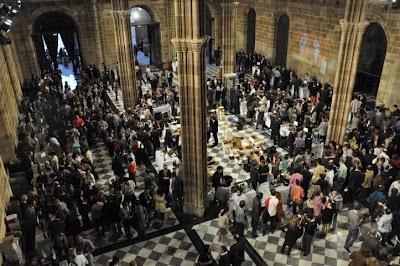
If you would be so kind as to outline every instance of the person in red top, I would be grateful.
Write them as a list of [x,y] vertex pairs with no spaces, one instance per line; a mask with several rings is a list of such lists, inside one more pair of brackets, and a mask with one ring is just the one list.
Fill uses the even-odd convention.
[[73,126],[78,127],[83,127],[85,124],[84,120],[77,115],[76,115],[75,119],[73,121]]
[[129,158],[128,161],[129,162],[128,167],[129,179],[134,181],[136,185],[136,183],[135,177],[137,169],[137,165],[135,161],[131,158]]

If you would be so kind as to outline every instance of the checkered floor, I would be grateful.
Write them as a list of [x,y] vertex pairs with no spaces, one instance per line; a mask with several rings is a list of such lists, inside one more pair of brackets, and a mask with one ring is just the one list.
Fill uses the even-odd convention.
[[144,265],[148,266],[155,265],[160,266],[175,265],[190,266],[194,265],[198,257],[198,254],[184,230],[180,230],[159,237],[117,250],[100,255],[95,258],[95,265],[107,265],[114,255],[119,257],[122,261],[121,266],[129,265],[129,264],[134,258],[138,266],[139,265]]
[[[214,251],[215,250],[219,250],[221,245],[223,244],[218,241],[218,219],[214,219],[194,226],[193,228],[197,233],[204,243],[205,244],[210,244]],[[245,260],[242,264],[242,266],[250,266],[255,264],[245,251]],[[233,242],[233,237],[230,233],[228,237],[229,238],[229,242]],[[214,252],[212,252],[214,258],[217,259],[218,257],[218,253]]]
[[[266,146],[270,147],[274,146],[272,141],[266,133],[266,132],[259,129],[255,130],[255,126],[251,125],[245,125],[242,130],[239,130],[235,127],[231,127],[228,122],[223,122],[219,121],[219,128],[218,135],[219,145],[215,147],[208,146],[208,156],[212,156],[214,163],[209,166],[212,170],[213,173],[219,165],[220,166],[224,167],[224,175],[230,175],[235,183],[242,182],[247,180],[251,177],[248,172],[244,171],[243,166],[237,159],[229,159],[229,152],[227,152],[227,147],[223,142],[225,133],[227,129],[232,129],[232,135],[235,136],[239,135],[246,136],[256,136],[262,138]],[[277,151],[283,154],[287,152],[283,149],[277,146]],[[226,117],[235,119],[237,122],[237,116],[227,114]],[[212,136],[209,141],[211,146],[214,142]]]
[[[303,266],[310,265],[314,266],[331,265],[336,265],[341,266],[348,265],[349,257],[348,253],[343,248],[347,233],[346,226],[347,219],[344,213],[338,217],[338,227],[337,232],[328,234],[328,235],[324,240],[314,236],[312,251],[307,257],[300,256],[300,251],[295,248],[292,251],[290,256],[280,253],[280,250],[284,241],[285,233],[280,230],[276,230],[274,234],[268,234],[263,237],[260,231],[257,238],[251,238],[251,228],[245,228],[245,236],[248,241],[268,265],[284,265]],[[211,243],[215,246],[219,245],[217,233],[218,231],[218,218],[195,226],[193,227],[205,243]],[[251,259],[248,257],[243,265],[252,265]],[[360,247],[360,241],[354,245]],[[302,243],[299,239],[298,246]]]

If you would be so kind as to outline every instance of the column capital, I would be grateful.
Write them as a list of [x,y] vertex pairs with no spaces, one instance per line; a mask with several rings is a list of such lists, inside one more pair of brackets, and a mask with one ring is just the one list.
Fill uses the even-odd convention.
[[171,40],[171,41],[175,47],[177,53],[178,52],[189,52],[187,51],[194,52],[201,52],[204,48],[209,38],[208,36],[200,39],[185,39],[175,38]]

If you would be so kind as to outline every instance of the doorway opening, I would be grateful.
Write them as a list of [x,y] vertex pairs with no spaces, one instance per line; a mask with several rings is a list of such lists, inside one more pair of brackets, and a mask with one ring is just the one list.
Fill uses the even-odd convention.
[[356,79],[354,88],[354,92],[360,93],[372,98],[376,98],[386,54],[387,48],[387,40],[385,32],[379,23],[373,22],[367,28],[363,36],[357,69]]
[[251,8],[248,13],[247,18],[247,39],[246,52],[249,53],[254,53],[255,49],[255,41],[256,21],[256,13],[254,9],[252,8]]
[[132,42],[136,63],[137,65],[142,66],[152,65],[157,66],[161,66],[162,64],[161,43],[160,32],[160,25],[157,21],[156,23],[149,11],[142,7],[137,6],[130,9],[130,14],[131,30],[132,38]]
[[276,49],[275,61],[275,65],[282,66],[286,66],[287,60],[288,43],[289,31],[289,26],[290,22],[289,18],[287,14],[283,14],[278,17],[276,31],[277,29],[276,36],[276,41],[275,45]]
[[32,36],[39,65],[42,71],[53,70],[60,69],[63,82],[67,81],[70,88],[74,89],[76,86],[79,79],[78,70],[82,62],[80,53],[77,27],[71,18],[66,14],[59,12],[48,12],[39,16],[34,23]]

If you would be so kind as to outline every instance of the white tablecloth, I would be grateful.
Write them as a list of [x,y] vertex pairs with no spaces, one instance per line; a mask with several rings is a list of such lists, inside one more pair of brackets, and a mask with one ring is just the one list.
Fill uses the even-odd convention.
[[171,156],[162,152],[163,151],[156,151],[155,158],[155,162],[156,170],[160,170],[162,169],[164,164],[168,165],[168,169],[172,170],[172,169],[174,162],[177,164],[181,163],[180,162],[179,158],[174,154]]
[[275,188],[276,192],[280,192],[282,197],[282,200],[283,204],[286,204],[288,198],[289,192],[289,186],[281,185]]
[[244,101],[240,103],[240,115],[246,117],[248,111],[247,108],[247,101]]
[[158,106],[153,108],[153,110],[154,114],[158,113],[165,114],[163,113],[168,113],[169,118],[172,114],[172,110],[170,105],[169,104],[165,104],[165,105]]

